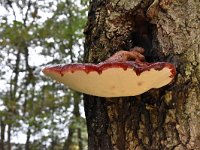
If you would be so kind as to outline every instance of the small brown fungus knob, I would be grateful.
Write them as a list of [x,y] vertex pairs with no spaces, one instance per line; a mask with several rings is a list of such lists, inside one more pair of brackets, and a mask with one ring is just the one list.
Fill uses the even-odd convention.
[[145,58],[142,54],[144,53],[144,49],[140,47],[135,47],[129,51],[125,51],[123,50],[117,52],[105,61],[106,62],[118,62],[133,61],[140,62],[145,60]]

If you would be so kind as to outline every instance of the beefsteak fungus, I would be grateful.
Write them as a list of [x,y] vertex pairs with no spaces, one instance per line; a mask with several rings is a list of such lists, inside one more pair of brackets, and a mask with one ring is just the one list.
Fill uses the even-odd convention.
[[174,65],[164,62],[151,63],[143,62],[145,57],[141,54],[145,51],[141,48],[137,47],[129,51],[120,51],[116,53],[111,57],[102,63],[96,64],[84,63],[86,64],[73,64],[50,66],[43,69],[44,74],[59,82],[63,83],[70,88],[83,93],[96,96],[105,97],[117,97],[132,96],[139,95],[153,88],[159,88],[166,85],[170,83],[175,76],[176,72]]

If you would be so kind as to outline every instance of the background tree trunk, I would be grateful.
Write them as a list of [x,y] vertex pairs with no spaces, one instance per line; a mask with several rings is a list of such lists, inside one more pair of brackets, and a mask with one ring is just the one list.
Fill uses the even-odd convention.
[[87,26],[85,30],[86,39],[85,48],[85,62],[99,63],[109,57],[114,53],[122,49],[127,50],[135,46],[139,46],[145,48],[145,56],[147,62],[164,61],[172,63],[176,66],[177,74],[173,83],[160,89],[154,89],[135,97],[113,98],[102,98],[93,96],[85,95],[84,100],[88,131],[89,149],[93,150],[100,149],[107,150],[114,149],[125,150],[146,149],[150,150],[173,149],[200,149],[200,83],[200,52],[199,45],[200,41],[199,20],[198,16],[200,8],[199,2],[192,0],[188,1],[158,0],[153,1],[131,0],[110,0],[106,1],[102,0],[92,0],[90,7]]
[[27,133],[26,134],[27,138],[26,136],[25,150],[30,150],[30,144],[31,130],[29,126]]
[[1,128],[1,133],[0,131],[1,135],[0,144],[0,149],[3,150],[4,150],[4,146],[5,134],[5,125],[3,120],[1,117],[0,121],[1,120],[0,124]]

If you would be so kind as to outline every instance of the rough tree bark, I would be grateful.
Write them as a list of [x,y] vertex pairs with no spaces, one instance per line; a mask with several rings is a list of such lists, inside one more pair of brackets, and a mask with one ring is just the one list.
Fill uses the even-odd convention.
[[192,0],[179,0],[175,1],[171,0],[157,0],[153,1],[133,0],[92,0],[89,13],[87,26],[85,30],[86,39],[85,48],[85,62],[90,62],[97,63],[103,61],[117,51],[122,50],[128,50],[136,45],[145,48],[145,57],[148,62],[165,61],[172,63],[177,67],[177,74],[173,83],[160,89],[151,90],[141,95],[135,97],[113,98],[109,99],[86,95],[84,97],[84,101],[87,123],[89,140],[88,145],[90,150],[102,149],[103,150],[133,150],[146,149],[150,150],[173,149],[177,150],[196,149],[200,149],[200,60],[199,38],[200,33],[199,28],[199,15],[200,5],[198,1]]

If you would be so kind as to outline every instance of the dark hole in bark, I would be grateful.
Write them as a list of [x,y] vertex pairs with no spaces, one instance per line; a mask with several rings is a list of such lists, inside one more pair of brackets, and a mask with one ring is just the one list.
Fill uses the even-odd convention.
[[129,40],[126,44],[126,48],[128,45],[128,49],[138,46],[144,48],[145,50],[144,56],[145,56],[147,62],[154,62],[161,61],[163,60],[163,56],[161,52],[160,50],[159,52],[159,43],[156,36],[157,30],[157,28],[155,24],[150,23],[149,17],[148,19],[146,15],[146,14],[147,13],[142,10],[138,10],[136,15],[131,14],[127,15],[127,19],[128,17],[131,21],[132,19],[132,24],[134,28],[132,29],[132,33],[129,34]]
[[154,25],[151,24],[145,21],[143,25],[141,23],[139,28],[136,28],[136,32],[133,32],[131,36],[132,37],[132,41],[134,46],[138,46],[143,48],[145,49],[145,53],[144,53],[146,61],[149,62],[153,62],[154,60],[152,56],[152,52],[153,44],[152,45],[153,38],[153,34],[155,29]]

